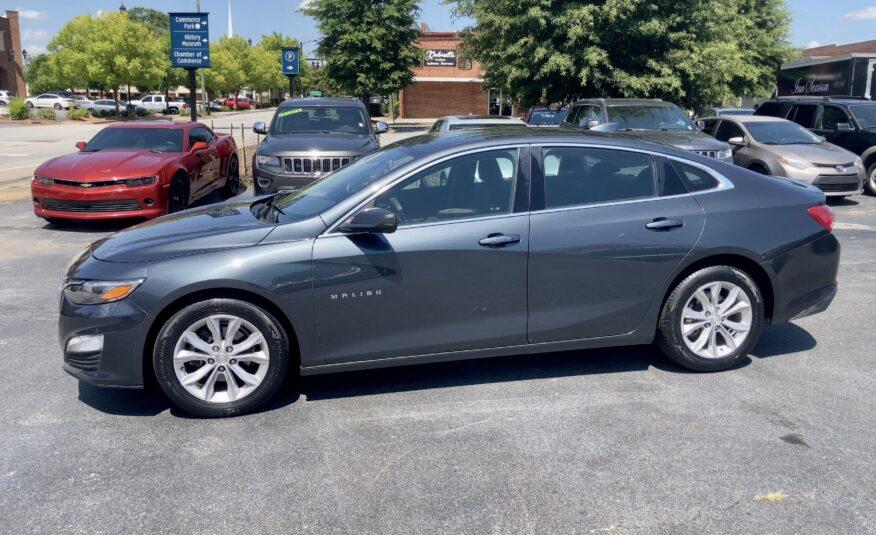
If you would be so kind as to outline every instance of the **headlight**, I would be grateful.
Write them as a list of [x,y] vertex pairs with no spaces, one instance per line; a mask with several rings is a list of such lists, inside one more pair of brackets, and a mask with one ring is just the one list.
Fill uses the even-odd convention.
[[280,157],[276,156],[271,156],[257,155],[257,163],[259,166],[270,167],[280,167],[281,163],[280,161]]
[[156,176],[147,176],[145,177],[141,177],[128,179],[124,179],[124,183],[129,186],[136,186],[149,185],[154,183],[158,180]]
[[727,148],[729,149],[724,149],[717,152],[717,159],[725,160],[728,159],[732,159],[733,155],[732,149]]
[[808,169],[811,165],[810,163],[798,160],[788,159],[780,156],[776,158],[780,164],[802,170]]
[[854,165],[858,167],[863,168],[864,164],[863,165],[863,161],[860,157],[855,160]]
[[42,176],[41,176],[34,175],[33,180],[38,183],[44,185],[50,185],[54,184],[54,179]]
[[68,281],[63,290],[64,296],[74,304],[102,304],[117,301],[125,298],[133,292],[145,279],[139,279],[108,281],[84,280],[74,280]]

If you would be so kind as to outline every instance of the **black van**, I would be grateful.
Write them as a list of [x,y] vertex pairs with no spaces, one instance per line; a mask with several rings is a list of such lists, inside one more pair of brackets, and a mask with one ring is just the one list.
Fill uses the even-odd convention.
[[861,98],[851,97],[780,97],[761,104],[755,111],[755,115],[779,117],[793,121],[821,136],[832,143],[860,155],[867,170],[866,190],[872,195],[876,195],[876,102]]

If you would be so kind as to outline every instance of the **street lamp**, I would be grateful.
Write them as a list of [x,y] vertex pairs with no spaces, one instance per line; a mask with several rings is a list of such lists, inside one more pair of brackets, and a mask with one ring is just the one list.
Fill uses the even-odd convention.
[[126,6],[123,3],[120,5],[119,12],[125,13],[127,10]]

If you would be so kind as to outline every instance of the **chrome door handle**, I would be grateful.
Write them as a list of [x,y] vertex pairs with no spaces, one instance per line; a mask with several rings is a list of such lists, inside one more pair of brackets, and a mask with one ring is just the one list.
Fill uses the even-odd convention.
[[662,218],[657,218],[650,223],[646,224],[646,228],[650,230],[661,231],[666,231],[683,226],[683,221],[679,219],[669,219],[660,217]]
[[510,244],[520,242],[520,235],[514,234],[510,235],[498,234],[492,234],[479,240],[479,245],[494,247],[501,247]]

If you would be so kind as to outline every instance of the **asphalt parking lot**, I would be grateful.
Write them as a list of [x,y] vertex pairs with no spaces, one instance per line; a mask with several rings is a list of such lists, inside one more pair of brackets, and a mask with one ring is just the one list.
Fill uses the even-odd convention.
[[766,329],[751,358],[734,370],[715,374],[687,373],[648,346],[494,359],[304,378],[299,389],[286,388],[267,409],[257,414],[226,420],[195,420],[176,410],[156,391],[104,390],[80,384],[62,371],[56,324],[58,286],[68,260],[90,242],[120,227],[116,224],[90,224],[59,230],[34,217],[28,201],[0,204],[0,371],[3,382],[0,422],[0,533],[81,533],[119,532],[469,533],[863,533],[876,531],[876,329],[876,197],[860,197],[834,205],[843,252],[838,298],[826,313]]

